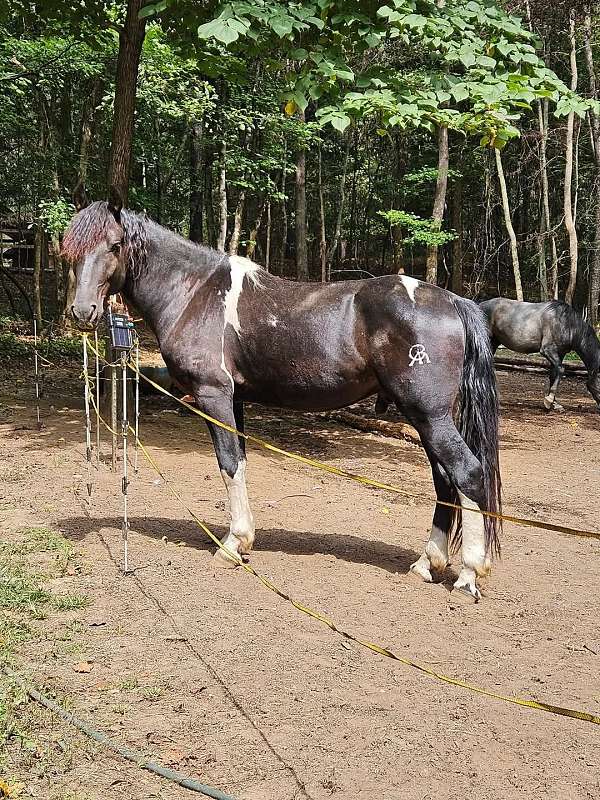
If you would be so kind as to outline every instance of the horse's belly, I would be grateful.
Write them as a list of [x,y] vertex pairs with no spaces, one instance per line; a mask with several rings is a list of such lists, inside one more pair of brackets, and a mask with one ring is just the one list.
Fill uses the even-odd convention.
[[334,379],[330,374],[326,379],[321,376],[305,377],[286,376],[282,375],[275,380],[267,381],[262,380],[252,381],[244,380],[236,384],[235,395],[241,399],[262,404],[311,411],[323,411],[339,408],[353,404],[375,393],[379,386],[374,374],[365,373],[350,377]]

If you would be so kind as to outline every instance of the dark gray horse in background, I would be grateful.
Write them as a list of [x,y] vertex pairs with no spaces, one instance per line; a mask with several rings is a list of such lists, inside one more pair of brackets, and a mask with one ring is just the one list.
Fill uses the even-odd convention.
[[[118,197],[88,205],[81,191],[75,197],[78,210],[64,238],[64,253],[74,266],[77,288],[71,314],[82,329],[95,329],[102,316],[108,295],[119,292],[140,312],[155,334],[170,375],[184,391],[191,393],[201,411],[243,432],[243,405],[246,401],[311,411],[345,407],[378,392],[392,399],[417,429],[431,466],[438,501],[459,504],[459,511],[436,503],[430,540],[412,569],[426,581],[432,581],[431,570],[443,570],[448,562],[448,538],[461,543],[462,565],[454,587],[479,600],[477,577],[488,573],[491,557],[499,551],[500,520],[479,511],[500,511],[500,481],[498,461],[498,410],[494,366],[485,319],[475,303],[403,275],[323,284],[293,282],[275,277],[247,259],[231,256],[195,244],[139,215],[123,209]],[[249,553],[256,532],[246,490],[244,440],[222,428],[208,424],[230,503],[231,527],[222,544],[239,555]],[[233,565],[220,550],[214,555],[222,566]]]
[[556,300],[537,303],[524,302],[503,298],[494,298],[479,304],[488,319],[493,351],[501,344],[513,351],[530,354],[538,352],[546,358],[550,364],[549,388],[544,400],[544,407],[548,410],[564,410],[555,400],[561,377],[565,374],[561,363],[568,352],[575,351],[584,363],[588,371],[587,387],[600,409],[600,343],[593,329],[570,305]]

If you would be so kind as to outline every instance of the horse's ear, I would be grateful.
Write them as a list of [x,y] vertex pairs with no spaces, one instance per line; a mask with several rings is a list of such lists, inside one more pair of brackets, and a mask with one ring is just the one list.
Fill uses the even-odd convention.
[[89,199],[87,195],[84,183],[80,180],[73,191],[73,202],[75,207],[78,212],[89,205]]
[[118,189],[112,184],[109,189],[108,208],[115,218],[115,219],[120,224],[121,212],[123,205],[123,199]]

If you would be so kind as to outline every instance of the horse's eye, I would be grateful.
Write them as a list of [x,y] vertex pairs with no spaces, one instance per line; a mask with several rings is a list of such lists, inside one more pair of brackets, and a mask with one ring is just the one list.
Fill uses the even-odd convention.
[[122,246],[122,242],[117,242],[111,246],[110,250],[113,254],[118,255],[120,252]]

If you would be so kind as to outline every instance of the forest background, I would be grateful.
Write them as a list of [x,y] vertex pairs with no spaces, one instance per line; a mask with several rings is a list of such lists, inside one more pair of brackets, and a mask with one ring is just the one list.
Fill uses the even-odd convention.
[[556,297],[571,302],[596,324],[600,292],[600,10],[594,2],[521,0],[308,0],[304,2],[180,0],[111,2],[100,0],[18,0],[0,3],[0,308],[11,314],[63,321],[73,283],[60,254],[61,236],[74,211],[71,192],[81,180],[94,200],[104,198],[113,183],[131,206],[197,242],[252,258],[275,274],[305,280],[345,279],[403,271],[475,298],[501,295],[535,301]]

